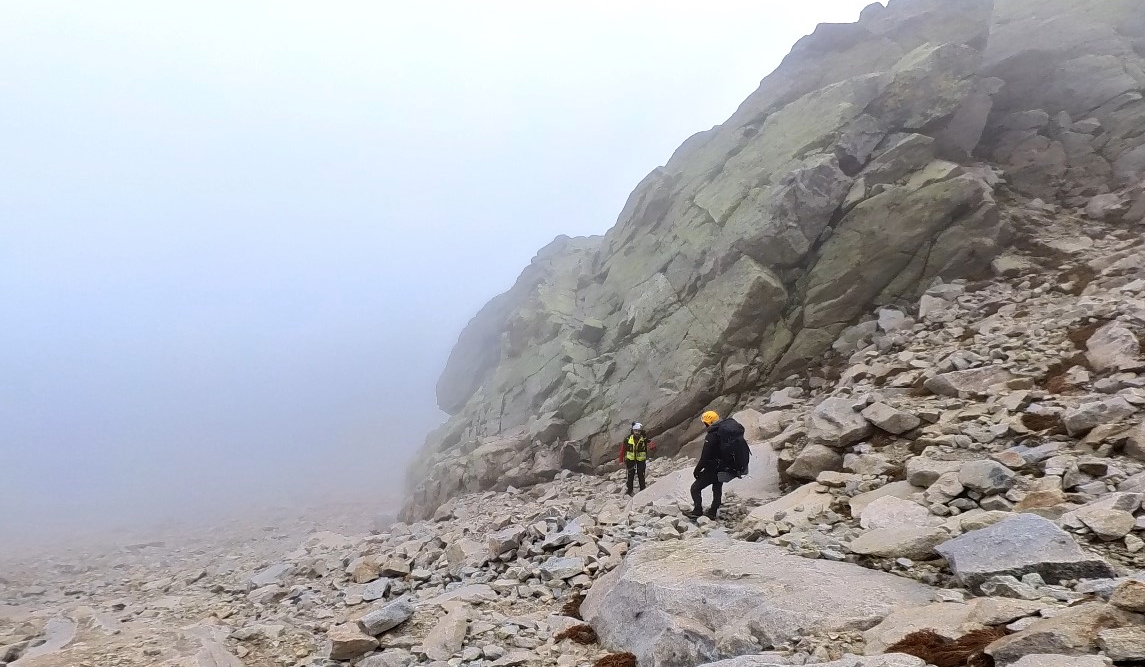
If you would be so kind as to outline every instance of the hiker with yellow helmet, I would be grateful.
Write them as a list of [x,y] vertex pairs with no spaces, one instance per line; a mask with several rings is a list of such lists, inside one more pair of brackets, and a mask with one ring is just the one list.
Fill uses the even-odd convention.
[[655,448],[655,444],[647,438],[643,425],[638,422],[633,422],[630,433],[620,445],[620,453],[619,460],[627,467],[627,496],[634,496],[634,478],[638,476],[640,491],[646,490],[646,464],[650,451]]
[[747,474],[750,451],[744,436],[745,431],[742,425],[732,418],[721,419],[718,413],[708,410],[701,417],[701,421],[708,428],[703,449],[694,471],[695,480],[690,489],[694,507],[689,516],[697,518],[703,514],[702,491],[708,487],[712,487],[712,503],[706,515],[713,520],[717,518],[722,499],[722,488],[724,483]]

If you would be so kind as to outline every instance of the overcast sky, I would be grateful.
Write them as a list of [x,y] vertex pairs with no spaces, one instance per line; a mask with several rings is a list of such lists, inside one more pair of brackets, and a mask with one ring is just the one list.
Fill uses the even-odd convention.
[[395,491],[405,462],[439,419],[432,388],[458,332],[487,299],[509,287],[535,252],[557,235],[600,234],[610,227],[632,187],[691,134],[721,122],[816,22],[854,21],[866,0],[481,2],[467,1],[180,1],[0,0],[0,472],[0,538],[31,526],[58,528],[221,510],[338,492]]

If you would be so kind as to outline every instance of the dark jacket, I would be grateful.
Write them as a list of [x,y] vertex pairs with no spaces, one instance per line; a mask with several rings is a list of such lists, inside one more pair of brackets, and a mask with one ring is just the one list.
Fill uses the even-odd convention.
[[700,456],[694,471],[694,476],[698,477],[702,474],[707,473],[714,474],[721,469],[721,446],[720,437],[717,431],[720,421],[708,427],[702,452]]

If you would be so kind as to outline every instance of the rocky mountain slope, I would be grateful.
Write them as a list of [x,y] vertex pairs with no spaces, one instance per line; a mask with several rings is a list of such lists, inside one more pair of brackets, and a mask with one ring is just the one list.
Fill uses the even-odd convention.
[[405,516],[418,519],[458,493],[536,483],[564,470],[587,471],[607,462],[627,421],[641,419],[669,452],[680,448],[699,433],[695,416],[708,406],[727,411],[747,404],[761,391],[790,375],[815,370],[843,331],[878,306],[911,307],[935,280],[990,278],[992,260],[1023,243],[1014,230],[1026,213],[1019,206],[1032,198],[1103,217],[1140,221],[1145,211],[1134,199],[1145,162],[1145,46],[1145,8],[1132,0],[892,0],[887,7],[872,4],[854,25],[824,25],[804,39],[725,124],[691,137],[636,188],[612,229],[602,237],[558,240],[540,252],[511,290],[490,302],[462,333],[437,388],[441,407],[454,416],[429,437],[409,476],[412,497]]
[[[1145,189],[1140,180],[1145,7],[1131,2],[893,0],[887,9],[869,8],[857,26],[824,26],[808,38],[727,124],[694,138],[638,189],[616,228],[600,239],[562,239],[542,252],[513,289],[492,302],[463,334],[442,384],[442,402],[457,415],[428,441],[404,521],[365,521],[371,508],[299,521],[235,526],[116,548],[83,547],[0,561],[0,667],[655,667],[824,665],[834,667],[1105,667],[1145,663]],[[751,477],[729,483],[720,519],[688,520],[695,415],[712,404],[744,422],[753,450]],[[601,464],[630,416],[653,424],[667,454],[650,462],[650,487],[631,499],[623,494],[622,472]]]
[[754,398],[737,416],[746,425],[754,452],[751,478],[731,483],[720,520],[684,518],[692,459],[664,457],[650,462],[650,488],[628,499],[620,471],[602,475],[563,471],[541,485],[458,495],[421,522],[367,524],[368,512],[266,527],[236,525],[191,540],[138,544],[119,550],[83,549],[0,563],[0,662],[10,667],[326,667],[701,666],[942,667],[967,664],[1027,667],[1106,667],[1145,661],[1145,354],[1145,247],[1138,223],[1091,219],[1073,208],[1009,201],[1018,248],[994,259],[995,279],[933,283],[909,308],[879,308],[833,341],[834,361],[822,375],[793,378]]

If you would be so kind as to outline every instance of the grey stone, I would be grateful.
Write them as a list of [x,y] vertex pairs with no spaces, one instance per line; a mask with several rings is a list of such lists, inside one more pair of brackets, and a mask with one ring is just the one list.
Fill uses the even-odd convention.
[[256,589],[268,586],[274,586],[281,585],[285,577],[289,575],[293,569],[292,565],[284,563],[274,565],[270,566],[250,577],[247,582],[248,591],[252,591]]
[[859,494],[851,498],[848,502],[852,516],[861,516],[867,507],[876,499],[887,496],[892,496],[902,499],[908,499],[916,493],[922,492],[923,489],[913,485],[908,480],[889,483],[871,491]]
[[1139,624],[1144,619],[1139,615],[1130,613],[1100,602],[1090,602],[1061,610],[1051,617],[1035,621],[1021,631],[998,640],[987,647],[985,651],[1003,665],[1015,662],[1024,656],[1044,654],[1082,654],[1095,652],[1098,648],[1098,633],[1105,630]]
[[464,644],[469,618],[469,611],[467,607],[459,606],[448,611],[427,634],[423,642],[426,655],[432,660],[447,661],[460,652]]
[[410,667],[414,662],[414,658],[410,652],[403,649],[391,649],[386,650],[379,654],[369,656],[362,659],[355,663],[354,667]]
[[253,604],[260,605],[270,604],[284,594],[284,589],[276,585],[267,585],[248,592],[247,597]]
[[364,633],[371,636],[377,636],[400,625],[412,617],[415,611],[414,605],[409,597],[402,597],[364,615],[357,621],[358,628]]
[[1086,216],[1091,219],[1098,220],[1105,220],[1118,219],[1129,209],[1129,203],[1122,195],[1112,193],[1093,196],[1084,210]]
[[884,496],[874,500],[863,509],[859,517],[861,527],[867,530],[873,530],[891,528],[933,526],[932,516],[926,508],[914,502],[891,496]]
[[824,445],[838,449],[854,443],[870,435],[872,427],[859,411],[865,406],[865,402],[853,399],[835,397],[826,399],[814,408],[808,420],[808,438],[814,444]]
[[328,648],[327,657],[332,660],[341,661],[353,660],[366,654],[378,647],[378,641],[373,637],[362,632],[353,625],[337,625],[327,631]]
[[1110,598],[1110,603],[1119,608],[1132,612],[1140,613],[1145,611],[1145,582],[1133,579],[1129,579],[1120,583],[1113,592]]
[[[890,654],[867,657],[856,656],[848,654],[836,661],[819,663],[817,667],[924,667],[925,662],[919,658],[903,654]],[[715,662],[707,663],[705,667],[788,667],[792,664],[790,656],[780,653],[768,655],[745,655]],[[1077,667],[1102,667],[1100,666],[1081,665]],[[1046,667],[1059,667],[1055,665]],[[1063,665],[1061,667],[1072,667]]]
[[1042,596],[1034,586],[1025,583],[1012,576],[1006,575],[1001,575],[989,578],[981,584],[980,588],[984,594],[991,596],[1014,598],[1026,600],[1036,600]]
[[994,385],[1004,383],[1014,378],[1007,369],[993,366],[987,366],[980,368],[976,368],[939,374],[924,383],[927,390],[939,395],[954,397],[962,395],[976,395],[985,393],[988,388]]
[[558,579],[562,580],[571,578],[580,574],[583,572],[585,564],[583,558],[559,557],[551,557],[544,562],[541,566],[541,573],[547,580]]
[[897,470],[898,466],[890,462],[887,457],[880,454],[857,454],[849,453],[844,456],[843,468],[847,471],[861,475],[886,475]]
[[466,567],[479,567],[488,561],[488,549],[486,545],[468,538],[462,538],[452,541],[446,548],[446,554],[452,571],[457,572]]
[[1066,410],[1061,416],[1069,434],[1073,436],[1083,435],[1099,425],[1112,423],[1120,421],[1134,414],[1138,409],[1120,396],[1115,396],[1104,400],[1085,403],[1077,407]]
[[913,486],[926,488],[937,482],[942,475],[953,472],[958,474],[963,464],[959,461],[941,461],[919,456],[908,460],[905,467],[906,481]]
[[1123,538],[1135,528],[1136,519],[1132,513],[1124,510],[1099,508],[1088,509],[1083,508],[1076,511],[1075,515],[1102,540],[1111,541]]
[[842,468],[843,458],[837,451],[823,445],[815,444],[809,444],[798,454],[786,471],[787,475],[796,479],[808,481],[815,480],[822,471],[837,471]]
[[1031,654],[1027,654],[1013,663],[1013,667],[1111,667],[1111,661],[1107,658],[1101,656],[1087,655]]
[[890,433],[898,435],[917,428],[922,422],[918,417],[895,409],[883,403],[873,403],[861,412],[862,416],[879,428]]
[[370,583],[364,587],[361,594],[364,601],[371,602],[385,598],[392,584],[391,580],[387,578],[380,578]]
[[1139,356],[1140,346],[1136,335],[1126,327],[1118,322],[1111,322],[1097,330],[1087,341],[1087,359],[1094,370],[1101,372],[1108,371],[1135,370],[1142,366]]
[[887,528],[868,531],[850,542],[849,547],[853,553],[884,558],[908,558],[914,560],[924,560],[934,557],[934,548],[951,538],[950,534],[941,528],[932,527],[904,526],[903,527]]
[[1029,573],[1038,573],[1046,582],[1055,583],[1069,579],[1110,577],[1115,575],[1112,567],[1105,560],[1083,551],[1070,535],[1048,520],[1032,514],[1020,514],[985,528],[968,533],[937,546],[936,551],[945,558],[957,578],[968,587],[976,589],[990,577],[1001,575],[1020,577]]
[[960,467],[958,480],[963,487],[986,495],[1001,493],[1009,490],[1014,486],[1017,475],[1006,467],[994,461],[988,460],[978,460],[965,463]]
[[[700,539],[640,545],[630,553],[622,566],[599,580],[590,590],[581,611],[599,635],[605,649],[632,651],[642,665],[700,664],[729,656],[719,654],[716,633],[737,632],[758,637],[765,645],[779,645],[807,632],[830,632],[875,624],[897,607],[922,604],[931,599],[931,589],[914,581],[844,563],[802,558],[769,544],[724,540]],[[646,605],[649,598],[658,601],[652,609]]]
[[517,526],[513,526],[488,534],[487,539],[488,558],[492,559],[496,559],[499,555],[508,551],[514,551],[520,546],[525,533],[525,528]]
[[1117,662],[1128,661],[1140,661],[1145,659],[1145,629],[1138,627],[1124,627],[1102,630],[1098,634],[1098,645],[1106,656]]

